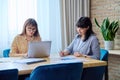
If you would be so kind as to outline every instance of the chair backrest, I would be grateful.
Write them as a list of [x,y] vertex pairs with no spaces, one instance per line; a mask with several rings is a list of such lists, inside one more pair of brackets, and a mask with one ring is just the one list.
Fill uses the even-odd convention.
[[108,61],[108,52],[109,54],[108,50],[102,49],[100,49],[100,60],[107,61]]
[[55,64],[50,65],[40,66],[34,69],[32,73],[31,72],[29,80],[81,80],[81,76],[83,68],[83,63],[79,62],[80,63],[69,63]]
[[8,70],[0,70],[0,80],[18,80],[18,69],[10,69]]
[[3,51],[3,57],[9,57],[10,49],[6,49],[4,50]]
[[[107,61],[108,64],[108,57],[109,53],[108,50],[102,49],[101,47],[100,52],[101,54],[100,59],[100,60],[105,61]],[[104,76],[105,80],[109,80],[108,73],[108,66],[106,66],[105,69],[105,78]]]
[[101,66],[97,67],[94,67],[86,68],[83,70],[82,79],[80,80],[103,80],[103,76],[105,71],[105,66]]
[[[105,80],[108,80],[108,66],[98,66],[100,67],[95,67],[87,68],[83,70],[82,79],[83,80],[103,80],[103,76],[105,72]],[[100,60],[107,61],[108,61],[108,51],[104,49],[100,49]]]

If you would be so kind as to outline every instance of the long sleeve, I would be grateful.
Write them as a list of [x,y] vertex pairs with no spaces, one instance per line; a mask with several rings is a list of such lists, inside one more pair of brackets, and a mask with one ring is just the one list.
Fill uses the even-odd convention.
[[73,52],[73,48],[76,41],[76,39],[78,35],[75,36],[75,37],[68,47],[64,49],[66,50],[63,50],[69,52],[69,54],[72,54]]
[[65,50],[69,52],[70,54],[74,54],[74,52],[79,52],[80,54],[87,55],[94,59],[100,59],[100,49],[99,42],[97,38],[94,34],[91,34],[89,38],[87,38],[89,39],[85,41],[81,40],[80,36],[76,35],[73,41],[72,42]]
[[[14,39],[11,46],[10,56],[17,56],[15,57],[19,56],[23,56],[23,55],[27,54],[28,50],[28,43],[30,42],[27,41],[25,36],[17,35]],[[31,41],[41,41],[41,38],[40,37],[36,37]]]
[[10,56],[14,55],[15,53],[19,53],[17,45],[17,36],[16,36],[13,41],[11,47]]
[[100,49],[99,42],[97,38],[94,38],[91,43],[91,53],[92,53],[94,54],[90,57],[96,59],[100,59]]

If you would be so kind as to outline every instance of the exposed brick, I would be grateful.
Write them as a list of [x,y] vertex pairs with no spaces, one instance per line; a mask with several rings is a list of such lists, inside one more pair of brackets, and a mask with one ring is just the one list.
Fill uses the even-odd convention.
[[[96,17],[99,22],[101,24],[104,18],[109,17],[110,21],[116,20],[120,20],[120,6],[119,8],[120,4],[120,0],[113,0],[115,1],[111,0],[91,0],[91,17],[93,25],[93,28],[99,38],[99,39],[103,39],[101,33],[98,28],[96,30],[96,25],[94,21],[94,17],[95,19]],[[120,49],[120,45],[119,44],[115,44],[115,49]],[[120,29],[119,29],[116,34],[116,36],[120,36]],[[101,45],[99,46],[104,47],[103,45],[105,45],[101,43],[103,43],[103,40],[100,40]],[[114,38],[120,41],[120,38],[118,37]],[[114,42],[117,43],[119,42]]]
[[109,54],[108,64],[109,74],[109,80],[119,80],[120,78],[120,64],[119,66],[120,62],[120,56],[116,55],[113,55]]
[[[101,24],[104,18],[105,19],[107,17],[109,17],[110,21],[116,20],[120,20],[120,0],[91,0],[91,5],[90,3],[91,7],[91,11],[90,9],[91,19],[93,24],[93,28],[95,32],[98,37],[100,44],[101,47],[104,48],[104,41],[100,31],[96,26],[95,21],[94,23],[94,18],[98,18],[97,19],[99,22]],[[120,56],[116,55],[109,55],[108,67],[109,69],[109,80],[120,80]],[[116,34],[115,41],[115,43],[114,48],[116,49],[120,49],[120,27]]]

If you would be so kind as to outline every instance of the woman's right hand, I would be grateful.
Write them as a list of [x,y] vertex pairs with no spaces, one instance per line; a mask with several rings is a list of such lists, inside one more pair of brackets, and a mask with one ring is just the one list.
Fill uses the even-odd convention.
[[26,53],[22,55],[24,56],[22,57],[28,57],[28,53]]
[[64,56],[68,55],[69,53],[64,51],[60,51],[59,54],[61,57]]
[[59,54],[61,57],[64,56],[64,51],[60,51]]

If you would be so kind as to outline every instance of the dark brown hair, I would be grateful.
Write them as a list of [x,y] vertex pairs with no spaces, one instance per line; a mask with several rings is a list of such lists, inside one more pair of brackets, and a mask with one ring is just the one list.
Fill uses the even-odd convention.
[[79,28],[85,28],[89,27],[87,31],[86,32],[84,41],[86,41],[89,37],[91,34],[96,34],[93,32],[92,25],[91,21],[89,17],[82,17],[77,21],[76,26]]

